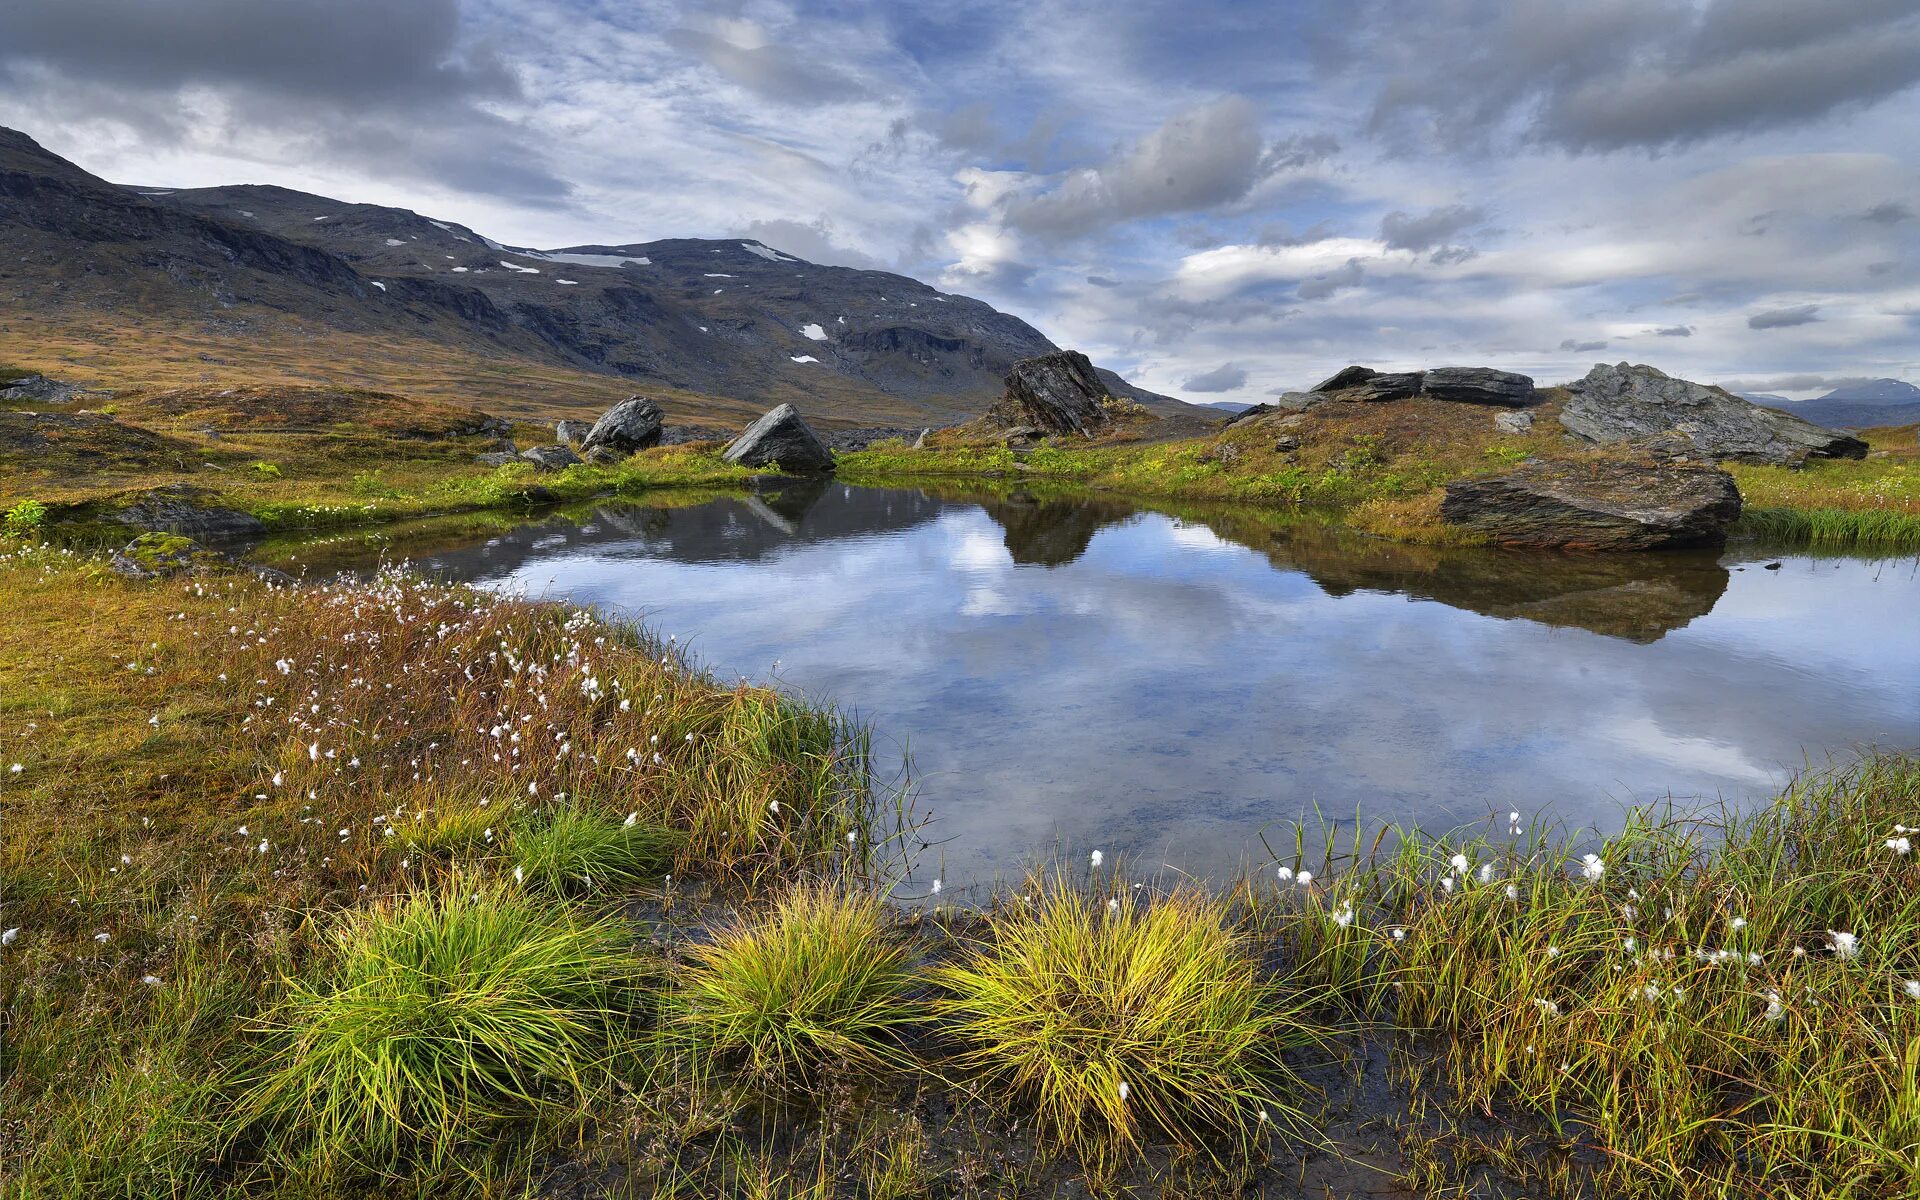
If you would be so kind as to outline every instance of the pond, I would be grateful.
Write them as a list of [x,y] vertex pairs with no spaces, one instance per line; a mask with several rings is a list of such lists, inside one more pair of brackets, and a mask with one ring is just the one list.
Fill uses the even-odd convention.
[[[1752,802],[1772,795],[1797,767],[1847,760],[1864,747],[1920,747],[1920,572],[1914,560],[1729,551],[1581,557],[1425,548],[1367,539],[1250,508],[1161,512],[1106,498],[859,488],[836,482],[797,484],[680,507],[609,504],[489,533],[396,540],[387,550],[436,575],[601,606],[673,635],[718,677],[773,681],[871,721],[883,751],[910,754],[928,848],[917,874],[943,876],[949,888],[1012,878],[1034,862],[1101,849],[1143,871],[1171,869],[1214,879],[1267,858],[1260,834],[1301,818],[1391,820],[1439,831],[1517,809],[1580,830],[1617,828],[1628,805],[1665,799]],[[337,540],[296,552],[314,570],[374,553]]]

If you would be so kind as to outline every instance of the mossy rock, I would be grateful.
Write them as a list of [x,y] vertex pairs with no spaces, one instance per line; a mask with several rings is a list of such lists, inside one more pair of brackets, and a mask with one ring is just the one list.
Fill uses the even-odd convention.
[[110,565],[117,573],[140,579],[160,578],[181,572],[224,565],[228,560],[223,556],[182,535],[162,532],[146,532],[137,537],[112,556]]

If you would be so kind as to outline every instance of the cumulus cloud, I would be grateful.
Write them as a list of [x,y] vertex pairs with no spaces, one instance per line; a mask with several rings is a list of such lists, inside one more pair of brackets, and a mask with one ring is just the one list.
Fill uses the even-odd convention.
[[1236,390],[1245,386],[1248,380],[1248,372],[1243,368],[1230,362],[1210,370],[1188,377],[1182,386],[1187,391],[1198,393],[1218,393]]
[[774,38],[764,27],[747,20],[718,21],[714,28],[676,27],[663,36],[669,45],[700,60],[732,82],[770,100],[806,106],[859,99],[867,95],[869,90],[857,79],[813,53]]
[[1692,337],[1695,328],[1690,325],[1675,325],[1657,328],[1654,332],[1658,337],[1679,338]]
[[1815,304],[1805,304],[1764,311],[1750,316],[1747,321],[1748,328],[1759,330],[1790,327],[1813,323],[1820,319],[1818,315],[1819,306]]
[[1572,339],[1565,339],[1559,345],[1559,349],[1566,352],[1585,353],[1594,352],[1606,349],[1609,344],[1607,340],[1579,341]]
[[1912,209],[1903,202],[1889,201],[1874,205],[1862,214],[1862,220],[1884,225],[1893,225],[1913,218],[1914,214]]
[[1814,120],[1844,108],[1874,104],[1920,83],[1920,14],[1909,0],[1842,0],[1814,6],[1794,0],[1602,0],[1571,6],[1556,0],[1431,0],[1409,22],[1384,19],[1407,10],[1378,0],[1351,26],[1383,71],[1373,110],[1373,126],[1454,146],[1487,144],[1505,132],[1577,151],[1671,147],[1725,135],[1747,134]]
[[74,122],[108,122],[158,145],[342,162],[369,171],[437,181],[533,203],[555,202],[570,191],[532,141],[490,107],[519,100],[522,86],[497,50],[463,36],[458,0],[423,0],[398,6],[385,0],[288,0],[266,5],[244,0],[28,0],[0,7],[0,93],[47,128]]
[[1071,171],[1044,191],[1012,195],[1004,204],[1004,221],[1013,228],[1049,237],[1074,237],[1120,221],[1206,209],[1245,198],[1260,179],[1332,153],[1332,140],[1304,137],[1270,145],[1264,140],[1258,110],[1245,97],[1229,96],[1177,113],[1151,133],[1100,165]]
[[1382,219],[1380,230],[1382,240],[1390,248],[1420,252],[1443,246],[1467,230],[1484,223],[1487,214],[1480,208],[1455,204],[1417,215],[1395,210]]
[[1296,287],[1296,295],[1303,300],[1319,300],[1333,295],[1340,290],[1358,287],[1364,282],[1364,272],[1358,259],[1351,259],[1339,268],[1304,280]]

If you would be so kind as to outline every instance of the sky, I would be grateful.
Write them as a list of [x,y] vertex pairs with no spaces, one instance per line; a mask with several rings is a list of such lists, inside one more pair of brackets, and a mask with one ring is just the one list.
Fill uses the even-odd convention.
[[1495,365],[1557,383],[1600,361],[1648,362],[1674,375],[1799,398],[1866,377],[1920,378],[1920,8],[1914,0],[1172,0],[672,4],[636,0],[11,0],[0,8],[0,122],[110,180],[156,186],[269,183],[456,220],[509,244],[541,247],[743,235],[812,261],[894,270],[992,302],[1145,386],[1194,399],[1251,401],[1312,384],[1341,366]]

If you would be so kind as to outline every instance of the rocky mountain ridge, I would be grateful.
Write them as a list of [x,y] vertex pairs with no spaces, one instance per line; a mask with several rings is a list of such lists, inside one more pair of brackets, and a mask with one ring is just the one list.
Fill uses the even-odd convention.
[[[265,324],[294,322],[305,332],[387,333],[495,355],[514,355],[685,392],[754,402],[794,401],[823,422],[889,413],[903,423],[946,423],[980,412],[1000,394],[1002,379],[1013,362],[1057,348],[1034,326],[979,301],[894,274],[809,263],[750,239],[693,239],[541,249],[506,246],[466,226],[395,208],[350,203],[267,185],[177,189],[113,185],[44,150],[25,134],[0,128],[0,239],[11,251],[0,265],[0,297],[33,311],[126,314],[217,324],[239,340]],[[1198,411],[1101,371],[1112,392],[1166,413]]]

